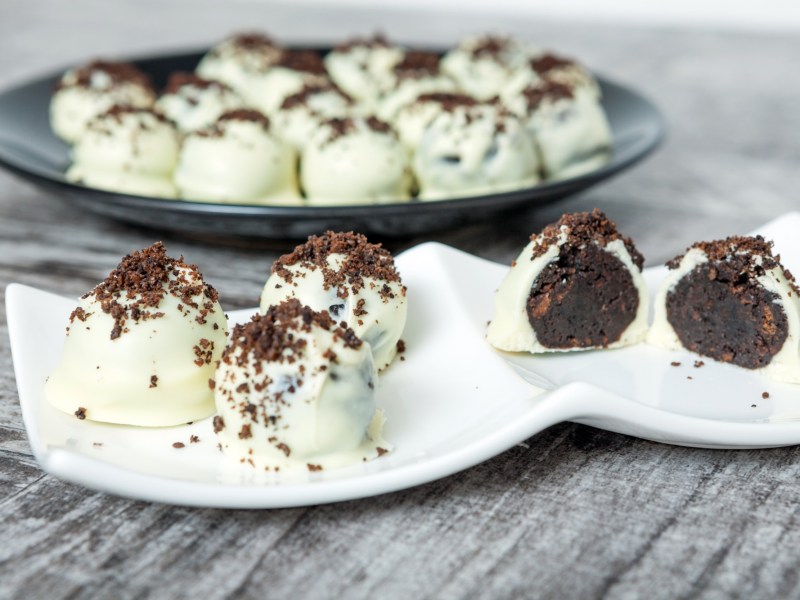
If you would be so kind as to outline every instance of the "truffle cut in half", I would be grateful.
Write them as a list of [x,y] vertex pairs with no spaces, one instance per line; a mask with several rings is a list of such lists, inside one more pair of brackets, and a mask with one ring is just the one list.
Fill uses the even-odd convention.
[[765,375],[781,381],[800,382],[800,354],[798,350],[798,329],[800,325],[800,301],[793,277],[780,263],[780,257],[773,254],[772,244],[761,237],[734,236],[723,240],[696,243],[684,254],[667,263],[669,273],[655,296],[654,321],[648,336],[648,343],[672,349],[684,349],[715,360],[754,370],[761,370]]
[[516,260],[495,294],[495,313],[487,332],[487,339],[496,348],[507,351],[527,351],[533,353],[619,347],[641,341],[646,334],[648,305],[646,287],[641,273],[643,258],[630,239],[622,236],[612,221],[596,208],[592,213],[567,214],[533,237]]

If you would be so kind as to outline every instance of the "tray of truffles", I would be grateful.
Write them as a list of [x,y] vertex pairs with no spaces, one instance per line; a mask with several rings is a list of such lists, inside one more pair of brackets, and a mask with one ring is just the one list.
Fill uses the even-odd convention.
[[332,227],[386,235],[406,235],[476,220],[562,198],[592,185],[634,164],[659,144],[664,127],[657,109],[634,90],[597,76],[575,60],[511,37],[476,35],[436,51],[400,46],[381,36],[354,38],[324,49],[288,47],[263,34],[234,35],[207,50],[135,60],[95,59],[0,93],[0,165],[53,190],[80,208],[137,224],[198,234],[259,237],[304,237]]
[[395,257],[360,234],[329,231],[309,238],[273,263],[256,308],[226,313],[219,293],[185,257],[172,258],[161,242],[130,253],[95,287],[77,301],[14,283],[6,290],[9,333],[22,411],[32,450],[44,470],[64,479],[123,496],[187,505],[262,508],[303,505],[365,497],[421,484],[478,464],[560,421],[573,421],[665,443],[716,448],[756,448],[800,444],[800,295],[788,267],[800,265],[799,214],[793,213],[762,227],[755,235],[699,241],[664,266],[643,269],[644,257],[601,211],[565,215],[530,238],[509,268],[436,243],[421,244]]

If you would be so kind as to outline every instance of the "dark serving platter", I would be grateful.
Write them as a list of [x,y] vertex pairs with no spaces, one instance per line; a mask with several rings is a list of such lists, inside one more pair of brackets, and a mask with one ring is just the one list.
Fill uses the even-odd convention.
[[[438,201],[326,207],[318,206],[262,206],[180,201],[130,195],[89,188],[67,182],[63,174],[69,163],[68,146],[55,137],[50,128],[48,108],[53,86],[64,71],[59,71],[0,93],[0,165],[81,209],[115,219],[149,227],[208,237],[299,238],[328,229],[349,229],[386,236],[412,235],[488,219],[494,216],[558,200],[583,190],[633,165],[652,151],[664,137],[664,121],[655,106],[634,90],[600,77],[604,105],[614,137],[613,157],[604,167],[582,176],[502,193]],[[192,71],[204,53],[193,52],[132,60],[151,77],[157,86],[163,86],[171,71]]]

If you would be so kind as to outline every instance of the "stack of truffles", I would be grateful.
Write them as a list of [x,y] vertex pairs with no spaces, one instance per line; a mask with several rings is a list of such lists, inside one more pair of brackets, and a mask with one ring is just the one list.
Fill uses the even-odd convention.
[[72,164],[67,173],[68,180],[91,187],[131,194],[197,201],[261,204],[320,205],[421,201],[487,194],[532,186],[541,181],[573,177],[596,169],[608,160],[613,140],[601,103],[600,87],[582,65],[511,38],[485,35],[467,38],[443,55],[402,48],[379,36],[347,41],[323,55],[311,50],[287,49],[263,34],[236,35],[212,48],[201,60],[194,73],[173,73],[159,97],[146,75],[132,64],[96,61],[64,73],[54,92],[50,108],[53,132],[72,146]]

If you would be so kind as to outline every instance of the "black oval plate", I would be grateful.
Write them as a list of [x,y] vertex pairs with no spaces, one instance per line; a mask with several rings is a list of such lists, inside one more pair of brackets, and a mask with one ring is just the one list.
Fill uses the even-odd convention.
[[[69,162],[68,146],[55,137],[50,128],[48,108],[53,86],[64,71],[60,71],[0,93],[0,165],[82,209],[130,223],[202,236],[264,238],[299,238],[328,229],[349,229],[386,236],[412,235],[488,219],[492,216],[558,200],[585,189],[629,167],[650,153],[663,139],[665,126],[660,113],[648,100],[629,88],[599,77],[604,106],[614,133],[613,158],[602,168],[582,176],[503,193],[439,201],[326,207],[316,206],[259,206],[168,200],[109,192],[66,182],[64,174]],[[171,71],[193,71],[203,52],[159,56],[132,61],[152,77],[156,86],[163,86]]]

